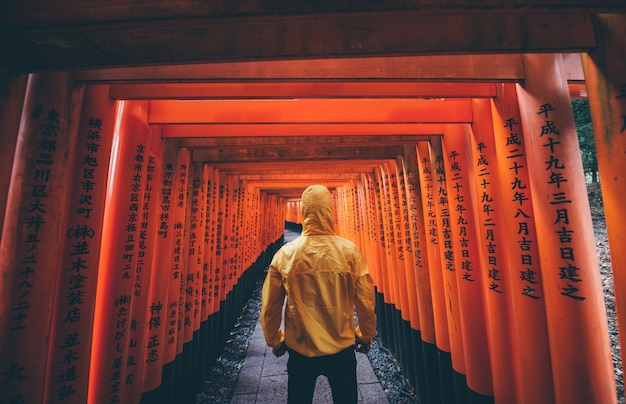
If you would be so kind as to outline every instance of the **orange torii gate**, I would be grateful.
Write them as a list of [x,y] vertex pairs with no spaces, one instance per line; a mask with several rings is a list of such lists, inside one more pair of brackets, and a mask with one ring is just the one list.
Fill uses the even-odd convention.
[[[74,400],[138,402],[162,394],[169,398],[193,390],[209,361],[215,358],[240,309],[280,243],[286,219],[295,220],[293,195],[281,196],[280,189],[298,190],[313,182],[324,182],[332,189],[338,233],[354,240],[365,253],[377,286],[381,338],[395,352],[421,398],[433,402],[616,402],[615,385],[590,222],[567,85],[559,55],[523,55],[528,74],[523,84],[499,83],[489,95],[451,101],[349,100],[324,104],[320,99],[302,103],[306,111],[276,100],[262,106],[248,100],[242,113],[227,102],[199,102],[193,109],[181,101],[110,100],[107,86],[75,86],[68,74],[44,73],[29,76],[4,218],[0,258],[3,281],[0,297],[2,373],[0,396],[23,401]],[[239,126],[257,134],[278,113],[304,126],[308,120],[331,122],[329,128],[318,122],[316,137],[332,137],[344,120],[356,132],[394,116],[399,122],[412,119],[434,124],[398,147],[383,143],[334,149],[340,157],[325,162],[299,161],[302,155],[316,161],[322,149],[338,145],[259,146],[258,153],[188,147],[178,143],[181,127],[169,128],[168,123],[205,121],[201,105],[218,106],[208,116],[233,131]],[[611,125],[599,136],[601,168],[615,176],[607,188],[607,221],[622,217],[614,193],[621,195],[619,161],[624,112],[610,115]],[[584,65],[596,81],[609,73],[610,105],[623,112],[620,73],[591,54]],[[315,171],[253,176],[260,170],[291,147],[295,152],[284,166],[316,166]],[[593,119],[605,122],[604,111],[596,107]],[[612,240],[620,243],[620,230],[610,227]],[[618,252],[614,252],[614,266],[623,263]],[[605,93],[596,88],[591,92],[599,100]],[[238,156],[242,161],[229,166],[228,160]]]

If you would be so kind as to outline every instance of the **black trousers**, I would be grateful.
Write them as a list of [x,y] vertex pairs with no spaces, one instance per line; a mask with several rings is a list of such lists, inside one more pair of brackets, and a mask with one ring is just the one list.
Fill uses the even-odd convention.
[[308,404],[312,402],[317,376],[322,375],[327,377],[331,388],[334,404],[357,404],[357,395],[356,358],[353,346],[332,355],[310,358],[289,349],[289,356],[287,365],[288,377],[288,404]]

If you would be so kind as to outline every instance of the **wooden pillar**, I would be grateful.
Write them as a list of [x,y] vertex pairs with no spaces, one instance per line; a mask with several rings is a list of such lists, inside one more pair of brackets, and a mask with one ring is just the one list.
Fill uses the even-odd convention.
[[131,326],[129,342],[129,353],[127,379],[129,386],[127,397],[124,401],[133,402],[138,402],[145,390],[143,383],[146,364],[146,337],[150,322],[151,315],[156,314],[158,308],[149,306],[151,285],[153,281],[152,274],[158,216],[156,212],[158,199],[158,194],[163,155],[163,142],[160,135],[160,125],[150,129],[146,146],[146,157],[143,162],[145,166],[145,175],[143,179],[139,225],[137,237],[137,261],[135,265],[133,279],[133,298],[131,308]]
[[541,260],[555,388],[556,402],[614,402],[616,393],[604,302],[585,181],[567,83],[560,55],[535,54],[522,56],[527,76],[523,87],[517,86],[526,150],[529,150],[530,180],[536,223],[542,224],[536,228]]
[[434,181],[434,169],[431,160],[429,142],[420,142],[417,146],[417,159],[419,170],[419,183],[421,187],[421,200],[424,219],[424,231],[426,235],[426,246],[431,298],[431,306],[433,314],[433,330],[435,341],[428,341],[436,344],[439,349],[446,352],[450,352],[450,337],[448,332],[442,264],[440,251],[443,242],[438,231],[436,206],[437,202],[437,193]]
[[476,219],[476,206],[474,202],[474,186],[469,129],[468,125],[446,125],[442,142],[448,197],[453,235],[452,243],[454,251],[463,337],[467,380],[467,384],[474,392],[487,396],[493,395],[492,375],[487,328],[486,308],[483,285],[486,281],[486,275],[481,268],[479,248],[479,236]]
[[381,251],[381,265],[383,277],[386,279],[386,285],[384,299],[385,303],[398,307],[398,297],[393,260],[393,255],[392,246],[389,241],[390,237],[390,222],[389,218],[390,214],[387,202],[386,193],[384,190],[384,175],[382,171],[382,167],[376,167],[375,172],[375,177],[377,208],[378,220],[380,224],[380,231],[381,237],[379,238]]
[[406,236],[410,238],[410,252],[413,257],[412,261],[415,280],[415,285],[418,313],[417,319],[419,323],[422,338],[426,343],[435,344],[435,334],[433,308],[428,256],[426,250],[427,246],[424,228],[424,215],[421,204],[422,196],[418,178],[417,151],[415,145],[410,145],[405,148],[404,156],[402,163],[403,180],[405,184],[406,212]]
[[98,85],[85,87],[76,148],[72,169],[67,172],[72,182],[69,192],[67,221],[61,227],[63,245],[59,253],[60,263],[52,321],[45,396],[44,402],[86,402],[89,376],[89,366],[96,287],[109,168],[109,164],[115,123],[116,103],[109,98],[109,85]]
[[139,235],[147,159],[147,145],[149,141],[150,128],[147,124],[147,102],[131,102],[125,101],[119,103],[114,143],[108,188],[108,197],[102,234],[102,244],[100,257],[93,330],[93,346],[90,367],[89,402],[100,403],[121,400],[132,389],[134,381],[127,380],[128,368],[130,336],[132,328],[132,310],[134,279],[139,253]]
[[364,172],[361,176],[361,182],[363,185],[363,191],[364,205],[366,206],[367,216],[365,219],[365,227],[368,238],[368,246],[363,251],[367,260],[368,265],[378,292],[384,295],[386,290],[386,279],[382,278],[386,275],[382,273],[380,239],[381,235],[380,230],[380,226],[377,213],[377,203],[376,192],[374,186],[374,180],[372,174]]
[[[402,213],[402,199],[399,184],[400,175],[397,161],[386,164],[388,176],[388,183],[390,195],[390,204],[392,216],[392,240],[394,244],[394,253],[396,260],[395,268],[398,273],[398,289],[400,293],[402,319],[407,322],[411,322],[411,316],[412,312],[418,315],[416,301],[414,298],[415,286],[414,273],[408,274],[410,265],[406,265],[408,261],[412,261],[412,256],[408,255],[403,237],[404,227]],[[419,328],[418,318],[417,324]]]
[[150,291],[148,309],[149,316],[145,341],[145,369],[143,377],[143,389],[145,393],[156,389],[161,385],[165,355],[165,348],[170,338],[176,335],[167,335],[170,308],[168,303],[170,282],[175,285],[175,280],[170,280],[170,274],[173,264],[175,190],[174,186],[178,152],[177,142],[170,140],[165,140],[162,167],[154,197],[157,202],[157,214],[154,220],[157,226],[155,237],[154,257],[152,261]]
[[212,312],[211,301],[209,291],[212,284],[210,277],[209,261],[207,257],[211,252],[210,250],[211,224],[210,226],[211,214],[212,195],[213,189],[212,185],[213,179],[213,168],[206,163],[203,168],[204,171],[203,176],[204,183],[203,183],[205,198],[203,208],[203,214],[202,233],[203,237],[200,241],[202,244],[203,255],[202,253],[202,283],[201,322],[206,321]]
[[172,187],[173,208],[171,212],[173,223],[171,230],[173,239],[172,250],[172,255],[167,274],[169,288],[168,292],[167,309],[166,343],[164,354],[164,363],[168,364],[173,362],[182,351],[184,331],[183,323],[184,313],[184,294],[186,267],[187,247],[185,233],[186,208],[188,199],[187,194],[187,186],[189,178],[190,154],[189,150],[185,148],[180,148],[174,168],[174,175]]
[[189,271],[188,275],[189,299],[190,320],[192,325],[192,334],[200,329],[201,315],[202,284],[204,260],[204,238],[206,206],[206,181],[205,174],[208,174],[205,169],[204,164],[200,162],[194,162],[192,165],[192,186],[190,210],[189,245]]
[[597,15],[596,30],[598,46],[593,52],[583,56],[583,66],[589,99],[597,155],[608,237],[610,245],[614,290],[619,329],[622,363],[626,357],[626,237],[623,226],[626,221],[626,211],[623,207],[626,200],[626,15],[608,14]]
[[516,353],[512,344],[512,324],[515,320],[512,314],[510,301],[511,297],[510,283],[512,272],[505,262],[505,241],[507,228],[503,222],[500,193],[500,187],[505,185],[499,181],[498,165],[496,154],[490,100],[484,99],[472,99],[474,121],[470,127],[472,158],[474,168],[475,202],[478,220],[478,232],[480,252],[480,269],[483,273],[489,348],[493,379],[494,397],[496,401],[511,403],[520,402],[518,399],[514,368],[511,364],[516,362]]
[[452,214],[448,189],[448,175],[444,163],[445,158],[443,154],[442,146],[440,137],[434,137],[431,141],[431,161],[434,161],[436,204],[436,214],[438,219],[437,228],[440,244],[439,253],[441,257],[442,275],[447,323],[447,329],[450,340],[450,349],[453,370],[461,374],[466,375],[465,347],[460,307],[461,303],[456,272],[458,271],[453,246],[453,234],[452,223],[455,219]]
[[10,186],[10,181],[18,137],[19,128],[27,82],[28,75],[13,75],[5,76],[0,73],[0,121],[2,124],[0,132],[0,172],[4,174],[3,179],[0,183],[0,241],[2,237],[2,231],[5,213]]
[[8,194],[2,240],[0,247],[0,356],[0,373],[4,376],[0,382],[0,396],[10,402],[43,402],[46,365],[48,353],[53,300],[58,271],[59,253],[65,234],[64,229],[71,177],[66,174],[72,169],[83,88],[74,86],[70,73],[42,73],[29,76],[11,178],[11,187]]
[[219,187],[219,176],[217,170],[210,168],[210,177],[208,186],[209,190],[207,201],[207,211],[208,237],[206,241],[205,252],[205,260],[207,265],[209,280],[208,311],[210,316],[219,311],[219,304],[220,300],[219,291],[219,274],[217,271],[217,258],[216,254],[217,238],[217,222]]
[[524,403],[528,402],[549,404],[554,402],[554,392],[546,316],[542,271],[538,249],[534,216],[529,180],[527,155],[522,136],[521,121],[516,91],[514,84],[498,84],[497,95],[492,101],[492,113],[499,178],[499,186],[503,219],[506,226],[505,248],[508,253],[505,266],[510,269],[509,281],[514,335],[513,344],[517,354],[514,365],[517,377],[519,402]]

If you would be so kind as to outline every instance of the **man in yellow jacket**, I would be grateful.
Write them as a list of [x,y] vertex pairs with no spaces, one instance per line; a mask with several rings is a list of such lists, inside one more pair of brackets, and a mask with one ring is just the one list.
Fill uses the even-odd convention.
[[[328,379],[335,404],[357,403],[357,390],[355,345],[358,352],[367,353],[376,329],[375,301],[373,282],[367,265],[360,251],[354,243],[334,233],[331,195],[328,189],[321,185],[312,185],[302,193],[302,214],[303,228],[301,236],[283,246],[274,256],[263,286],[262,297],[261,323],[267,344],[273,348],[274,355],[281,356],[288,350],[288,404],[311,403],[313,396],[317,375],[325,375]],[[284,333],[281,327],[285,297],[287,302],[284,311]],[[358,320],[356,328],[354,316],[355,307]]]

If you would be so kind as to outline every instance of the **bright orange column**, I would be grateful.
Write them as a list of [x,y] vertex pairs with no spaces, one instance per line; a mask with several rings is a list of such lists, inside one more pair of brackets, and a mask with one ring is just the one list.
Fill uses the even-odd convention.
[[[190,230],[192,222],[196,220],[191,213],[195,204],[193,195],[195,178],[194,162],[190,160],[188,168],[188,179],[184,187],[187,197],[184,218],[180,221],[182,222],[184,235],[183,242],[185,252],[181,259],[181,289],[179,313],[181,326],[181,331],[180,338],[177,342],[179,355],[189,348],[185,345],[192,341],[193,337],[193,323],[192,319],[193,307],[193,296],[195,284],[193,280],[193,272],[194,268],[189,266],[194,262],[191,258],[191,246],[190,242],[191,234]],[[190,369],[187,367],[182,369],[181,376]]]
[[241,205],[241,184],[238,176],[232,176],[233,182],[233,191],[231,199],[231,207],[232,209],[229,233],[230,246],[229,263],[232,275],[232,282],[231,291],[238,283],[243,271],[241,267],[241,250],[239,244],[240,230],[240,223],[242,218]]
[[429,142],[419,142],[416,148],[421,198],[424,227],[426,249],[429,275],[429,286],[431,297],[432,318],[435,341],[427,341],[436,344],[439,349],[446,352],[450,352],[450,337],[448,332],[443,275],[440,252],[442,241],[439,236],[437,221],[438,219],[436,209],[437,199],[436,188],[433,181],[434,175],[434,170],[430,155]]
[[132,322],[132,311],[134,276],[139,253],[139,235],[147,157],[146,147],[149,141],[150,129],[146,122],[147,102],[120,102],[117,113],[115,138],[111,164],[104,224],[102,232],[102,244],[97,285],[93,335],[93,345],[90,368],[89,401],[95,403],[104,403],[123,399],[129,388],[128,371],[129,347]]
[[536,222],[541,224],[537,229],[546,304],[549,336],[555,385],[556,402],[614,402],[616,393],[606,317],[586,187],[567,83],[560,55],[522,55],[527,77],[523,86],[517,85],[525,145],[529,151],[530,181]]
[[384,251],[383,262],[383,272],[387,278],[389,287],[387,291],[389,296],[385,295],[385,302],[394,305],[396,309],[401,310],[401,300],[399,294],[397,282],[397,272],[395,268],[395,258],[393,245],[390,241],[392,237],[393,224],[388,193],[385,176],[384,168],[381,166],[376,169],[376,176],[378,188],[379,220],[381,221],[383,236],[380,240]]
[[406,191],[406,200],[408,212],[409,226],[408,230],[412,243],[411,247],[413,258],[415,274],[421,336],[424,341],[432,344],[436,343],[433,307],[433,301],[427,249],[427,240],[424,223],[424,213],[421,201],[423,200],[418,171],[417,150],[415,145],[410,145],[405,148],[403,163],[403,168]]
[[226,226],[227,228],[227,205],[226,201],[229,194],[227,178],[223,173],[220,173],[219,194],[216,221],[217,224],[216,229],[216,266],[217,270],[216,274],[219,274],[219,303],[223,302],[226,298],[227,294],[229,290],[228,269],[224,259],[225,255],[226,243],[225,237],[227,237]]
[[[409,322],[411,319],[411,293],[415,291],[414,275],[411,283],[409,283],[410,275],[408,274],[407,257],[406,247],[403,238],[403,225],[400,194],[398,182],[399,182],[399,174],[397,162],[393,162],[385,165],[388,176],[388,184],[390,196],[390,204],[392,221],[391,223],[392,227],[391,232],[394,249],[395,263],[395,268],[397,272],[397,280],[398,290],[400,294],[400,305],[402,320]],[[416,304],[413,309],[417,315]],[[416,303],[415,299],[412,303]]]
[[159,177],[155,195],[157,205],[155,245],[151,271],[151,278],[148,307],[148,319],[145,343],[145,369],[143,377],[143,391],[152,391],[161,385],[163,369],[165,362],[165,348],[170,338],[167,333],[168,328],[169,314],[168,294],[170,286],[170,272],[173,266],[174,227],[175,195],[175,178],[178,155],[178,149],[175,143],[169,142],[164,144],[164,152],[162,162],[162,169]]
[[598,48],[587,55],[583,54],[583,65],[588,94],[597,155],[608,237],[610,245],[614,290],[619,329],[622,363],[626,357],[626,291],[626,239],[623,226],[626,221],[626,211],[623,207],[626,200],[626,128],[626,59],[623,50],[626,46],[626,19],[623,15],[611,14],[597,15]]
[[190,156],[189,150],[185,148],[180,148],[173,171],[172,196],[173,207],[170,214],[173,218],[173,223],[171,228],[172,246],[172,253],[167,272],[168,287],[167,311],[166,340],[164,354],[164,364],[172,363],[178,354],[182,352],[184,333],[183,321],[184,315],[184,293],[187,258],[187,247],[185,234],[186,208],[188,202],[187,191],[187,185],[189,180]]
[[157,220],[156,212],[160,173],[163,156],[163,143],[160,136],[160,127],[152,128],[146,146],[146,156],[143,162],[145,169],[141,192],[141,202],[136,251],[137,255],[133,277],[133,296],[131,308],[131,328],[130,328],[126,383],[128,387],[125,402],[139,402],[143,390],[143,378],[145,366],[145,349],[146,335],[149,324],[149,302],[152,279],[152,268]]
[[452,226],[453,220],[449,198],[447,173],[445,167],[441,138],[433,137],[430,142],[431,150],[431,159],[433,163],[436,200],[435,206],[437,221],[437,231],[439,235],[439,253],[441,257],[442,275],[442,280],[445,299],[445,306],[448,332],[452,364],[453,369],[460,374],[466,374],[465,345],[463,336],[464,332],[460,308],[461,301],[458,289],[459,288],[456,274],[458,270],[455,258],[453,242],[454,236]]
[[499,187],[503,220],[507,229],[504,241],[508,253],[506,266],[511,272],[509,278],[514,336],[513,342],[516,355],[514,366],[517,378],[519,401],[523,403],[529,402],[550,404],[554,402],[554,390],[546,316],[542,271],[538,248],[528,169],[527,152],[524,146],[522,129],[515,84],[498,84],[498,96],[492,100],[492,113],[499,178]]
[[67,222],[58,229],[65,234],[62,238],[63,246],[58,254],[61,258],[51,325],[50,352],[48,360],[45,402],[59,402],[65,400],[73,402],[86,402],[89,373],[89,363],[96,287],[108,173],[115,121],[116,103],[109,98],[109,85],[86,86],[84,95],[73,167],[69,171],[73,185],[69,188],[68,213]]
[[361,182],[363,185],[364,196],[367,209],[367,217],[365,221],[366,227],[366,231],[369,236],[368,241],[368,248],[364,250],[368,265],[378,292],[385,295],[388,287],[381,262],[381,253],[380,238],[382,235],[380,229],[380,224],[377,213],[377,203],[376,192],[374,186],[374,180],[372,174],[366,173],[361,174]]
[[209,314],[213,314],[219,311],[220,297],[219,293],[220,283],[217,260],[216,248],[218,243],[217,238],[217,219],[219,200],[219,172],[215,169],[211,167],[210,174],[210,178],[208,186],[210,190],[207,200],[208,205],[207,208],[208,233],[209,235],[206,241],[207,245],[205,248],[205,260],[208,268],[209,284],[209,297],[208,295]]
[[474,202],[474,189],[469,130],[468,125],[445,125],[442,142],[451,224],[453,234],[452,241],[453,246],[462,326],[467,380],[467,384],[474,392],[489,396],[493,395],[493,390],[488,335],[487,330],[486,308],[483,292],[483,286],[486,279],[480,265],[478,224],[476,222],[476,206]]
[[203,216],[202,231],[203,237],[200,241],[203,251],[202,259],[201,304],[201,322],[206,321],[211,313],[210,298],[210,289],[212,285],[210,277],[210,271],[207,256],[210,252],[210,245],[209,240],[211,236],[210,223],[211,216],[210,212],[212,200],[212,182],[213,168],[207,164],[203,165],[203,177],[204,181],[203,186],[205,190],[205,199],[203,208],[204,210]]
[[475,196],[475,206],[477,210],[480,257],[480,270],[483,274],[490,359],[492,368],[494,397],[496,401],[509,403],[524,402],[519,399],[513,364],[517,363],[517,351],[514,350],[512,324],[516,320],[511,309],[511,291],[510,284],[513,274],[506,262],[506,249],[504,240],[507,234],[507,226],[503,223],[500,193],[500,188],[509,186],[500,181],[499,176],[490,99],[472,99],[474,121],[470,126],[472,158],[474,168]]
[[187,208],[187,215],[188,217],[186,231],[188,235],[187,242],[188,250],[186,258],[187,262],[187,270],[184,282],[185,286],[184,291],[184,343],[188,343],[192,341],[194,332],[199,328],[200,313],[199,296],[199,284],[198,278],[202,268],[202,248],[201,246],[204,242],[203,234],[204,224],[201,207],[203,198],[203,175],[204,171],[202,162],[193,162],[190,167],[190,183],[188,184],[189,200]]
[[[420,309],[417,290],[417,286],[418,288],[416,258],[421,266],[421,258],[420,239],[413,239],[418,233],[411,233],[411,214],[409,204],[409,199],[407,193],[407,185],[405,175],[405,162],[403,156],[398,156],[396,162],[396,172],[398,195],[398,200],[401,229],[396,228],[396,236],[402,250],[404,258],[405,270],[405,283],[407,291],[408,305],[408,315],[411,328],[421,331],[420,318]],[[413,221],[413,225],[417,226],[417,222]],[[415,249],[417,254],[413,253]]]
[[223,302],[227,300],[229,294],[233,289],[235,282],[235,274],[231,262],[233,254],[233,240],[229,239],[232,234],[232,225],[234,218],[236,205],[234,207],[233,198],[235,191],[235,178],[228,173],[225,177],[224,185],[225,183],[223,206],[222,247],[220,258],[222,271],[222,277],[224,288]]
[[80,88],[74,87],[70,73],[49,74],[33,74],[29,77],[20,127],[7,203],[0,253],[0,351],[0,396],[10,402],[42,402],[43,398],[52,306],[59,265],[59,253],[65,234],[64,230],[70,178],[67,174],[72,168],[82,92]]

